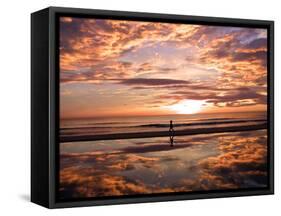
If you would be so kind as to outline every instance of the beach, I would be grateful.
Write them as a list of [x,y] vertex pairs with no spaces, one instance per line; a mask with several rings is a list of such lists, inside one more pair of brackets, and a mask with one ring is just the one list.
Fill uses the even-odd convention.
[[[168,137],[172,134],[168,131],[156,131],[154,132],[150,132],[128,133],[107,134],[95,135],[85,135],[65,137],[61,137],[60,140],[61,143],[66,142],[89,141],[105,140],[124,139],[144,138],[161,137]],[[220,133],[230,132],[247,131],[265,129],[266,129],[267,125],[268,124],[264,123],[262,124],[251,124],[240,126],[220,127],[212,128],[208,128],[188,129],[184,130],[174,131],[173,135],[175,136],[179,136],[194,135],[199,134]]]
[[[149,118],[125,118],[74,120],[62,124],[60,140],[60,195],[61,199],[88,197],[101,197],[126,195],[196,191],[244,188],[266,187],[267,183],[267,121],[264,113],[242,113],[233,115],[229,114],[176,116],[169,116]],[[173,146],[170,145],[169,119],[177,119],[174,121]]]

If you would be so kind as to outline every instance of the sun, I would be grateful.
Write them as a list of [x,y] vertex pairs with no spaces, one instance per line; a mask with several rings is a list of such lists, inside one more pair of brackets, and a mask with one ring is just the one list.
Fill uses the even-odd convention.
[[178,114],[195,114],[201,111],[202,111],[204,104],[205,106],[205,101],[201,100],[183,100],[175,104],[166,107],[168,108],[168,109],[177,113]]

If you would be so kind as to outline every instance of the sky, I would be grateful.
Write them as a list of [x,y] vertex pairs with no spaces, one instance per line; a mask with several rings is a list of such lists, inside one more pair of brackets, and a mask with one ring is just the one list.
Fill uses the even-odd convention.
[[122,116],[141,116],[179,114],[213,113],[226,112],[265,111],[267,98],[267,29],[244,28],[232,27],[165,23],[117,20],[82,18],[60,17],[60,115],[62,119],[91,117]]

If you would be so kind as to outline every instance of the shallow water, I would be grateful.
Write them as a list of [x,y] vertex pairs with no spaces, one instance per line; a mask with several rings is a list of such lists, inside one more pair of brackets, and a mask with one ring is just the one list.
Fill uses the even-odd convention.
[[215,134],[174,137],[174,146],[170,146],[169,138],[150,138],[119,140],[60,143],[60,196],[62,199],[67,198],[75,198],[126,195],[147,194],[169,192],[178,192],[212,190],[260,187],[267,187],[267,139],[266,130],[261,130],[257,131]]

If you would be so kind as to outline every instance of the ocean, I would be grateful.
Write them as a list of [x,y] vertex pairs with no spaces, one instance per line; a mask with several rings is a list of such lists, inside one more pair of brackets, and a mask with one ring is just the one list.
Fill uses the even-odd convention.
[[104,118],[100,117],[96,118],[89,118],[66,120],[61,120],[60,131],[61,137],[65,137],[89,135],[124,133],[129,133],[159,131],[169,130],[171,119],[173,122],[174,130],[178,130],[200,128],[218,127],[246,125],[253,125],[266,122],[266,112],[245,112],[243,113],[226,113],[204,114],[182,115],[151,116],[147,117],[140,116],[136,117],[112,117]]

